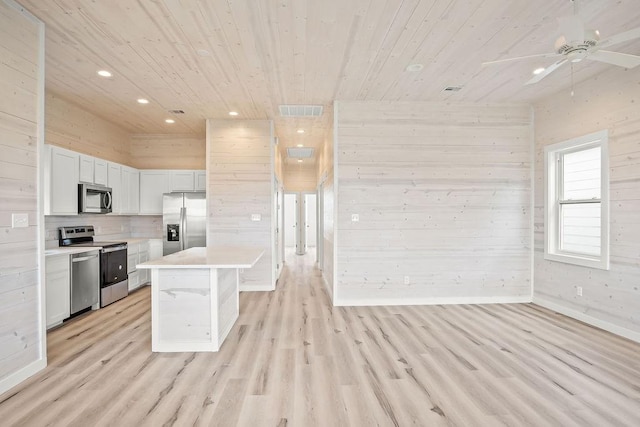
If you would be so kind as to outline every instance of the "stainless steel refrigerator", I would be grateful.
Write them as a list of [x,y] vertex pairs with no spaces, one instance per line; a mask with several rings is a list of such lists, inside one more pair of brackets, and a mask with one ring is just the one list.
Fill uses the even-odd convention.
[[206,247],[206,198],[204,192],[186,192],[182,193],[167,193],[163,195],[163,254],[166,255],[193,247]]

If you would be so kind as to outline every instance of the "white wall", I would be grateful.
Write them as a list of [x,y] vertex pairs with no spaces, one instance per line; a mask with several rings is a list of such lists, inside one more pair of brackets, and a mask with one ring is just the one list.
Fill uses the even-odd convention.
[[[46,366],[45,330],[41,312],[43,302],[42,275],[43,254],[42,211],[39,198],[39,152],[43,142],[44,80],[44,26],[13,3],[0,1],[0,109],[0,241],[0,394]],[[29,226],[25,228],[12,228],[11,218],[13,213],[23,213],[28,215]]]
[[284,185],[285,191],[291,192],[310,191],[315,191],[317,184],[317,173],[315,165],[301,163],[303,164],[284,164]]
[[[638,71],[611,67],[608,71],[591,80],[576,86],[574,98],[566,90],[535,105],[535,238],[534,301],[569,315],[640,341],[640,80]],[[544,201],[543,154],[544,146],[604,129],[609,129],[610,190],[610,271],[605,271],[544,260]],[[583,297],[577,297],[575,288],[578,284],[583,287]]]
[[[440,103],[366,102],[339,102],[336,107],[336,155],[338,208],[337,225],[337,281],[333,303],[339,305],[370,304],[405,304],[467,302],[531,301],[531,110],[528,106],[508,105],[456,105]],[[351,222],[351,214],[359,214],[359,222]],[[409,284],[404,284],[404,276],[409,276]]]
[[[227,245],[261,247],[266,252],[253,268],[245,270],[240,276],[240,290],[275,290],[275,273],[273,260],[275,224],[273,224],[273,183],[274,161],[273,126],[270,120],[207,120],[207,181],[208,225],[207,246]],[[251,220],[251,214],[261,214],[261,221],[255,222]]]

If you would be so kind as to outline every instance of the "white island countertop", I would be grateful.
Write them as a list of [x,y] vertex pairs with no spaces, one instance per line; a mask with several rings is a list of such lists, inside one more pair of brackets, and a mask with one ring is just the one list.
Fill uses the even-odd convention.
[[253,267],[263,254],[264,250],[259,248],[251,247],[227,246],[221,246],[219,247],[200,247],[192,248],[139,264],[135,267],[149,269],[174,269],[179,268],[192,269],[207,268],[211,269],[222,268],[249,268]]

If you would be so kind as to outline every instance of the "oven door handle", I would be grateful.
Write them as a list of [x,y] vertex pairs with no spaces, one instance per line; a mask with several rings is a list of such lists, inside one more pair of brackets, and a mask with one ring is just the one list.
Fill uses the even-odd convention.
[[98,255],[90,255],[92,256],[76,257],[72,257],[72,261],[73,263],[86,261],[98,257]]

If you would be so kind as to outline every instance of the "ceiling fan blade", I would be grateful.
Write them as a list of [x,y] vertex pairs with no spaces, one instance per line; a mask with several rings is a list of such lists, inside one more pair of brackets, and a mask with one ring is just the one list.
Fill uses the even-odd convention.
[[597,44],[598,49],[602,48],[606,48],[617,44],[635,39],[640,38],[640,27],[634,29],[617,34],[602,40]]
[[566,17],[558,18],[559,24],[560,29],[562,34],[568,43],[580,43],[584,41],[585,37],[585,29],[584,24],[580,17],[576,15],[572,15]]
[[588,59],[606,63],[615,65],[626,68],[632,68],[636,67],[640,65],[640,56],[617,52],[599,50],[589,54],[586,58]]
[[493,61],[490,61],[482,63],[482,67],[486,66],[503,63],[520,60],[524,60],[534,58],[548,58],[560,56],[560,54],[554,53],[547,53],[543,54],[539,54],[510,58]]
[[566,58],[564,58],[547,67],[542,73],[536,75],[524,84],[528,85],[537,83],[557,69],[568,61]]

